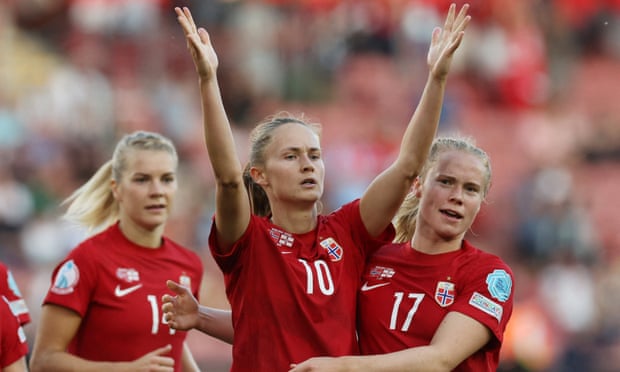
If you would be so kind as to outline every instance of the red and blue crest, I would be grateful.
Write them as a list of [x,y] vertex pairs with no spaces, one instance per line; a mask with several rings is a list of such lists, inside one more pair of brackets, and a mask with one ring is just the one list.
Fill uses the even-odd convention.
[[454,303],[456,293],[455,291],[455,287],[454,283],[442,281],[437,283],[435,295],[435,299],[438,304],[443,307],[446,307]]
[[327,252],[329,256],[331,261],[338,261],[342,258],[343,254],[343,248],[332,238],[330,237],[320,242],[320,244]]

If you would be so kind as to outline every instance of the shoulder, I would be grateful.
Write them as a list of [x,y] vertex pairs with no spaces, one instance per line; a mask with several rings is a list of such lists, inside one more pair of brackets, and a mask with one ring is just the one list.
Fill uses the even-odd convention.
[[201,260],[201,259],[198,253],[192,249],[185,246],[168,237],[164,237],[164,241],[170,250],[174,252],[174,254],[185,256],[191,259]]
[[507,263],[505,263],[503,259],[497,255],[484,250],[473,245],[469,241],[465,240],[463,243],[463,247],[465,254],[464,256],[470,260],[474,260],[480,264],[486,264],[504,267],[510,270],[510,269]]

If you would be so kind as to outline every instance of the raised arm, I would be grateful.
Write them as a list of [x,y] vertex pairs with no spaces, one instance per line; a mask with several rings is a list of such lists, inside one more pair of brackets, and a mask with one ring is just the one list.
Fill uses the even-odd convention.
[[470,6],[466,3],[456,15],[456,4],[451,4],[443,29],[438,27],[433,31],[431,43],[427,57],[429,73],[420,101],[408,125],[401,142],[400,149],[397,159],[371,183],[361,199],[360,206],[362,219],[369,233],[374,236],[382,232],[392,219],[406,195],[424,163],[437,130],[450,66],[454,53],[461,43],[465,29],[471,17],[466,14]]
[[216,213],[215,218],[219,244],[218,250],[222,253],[226,253],[234,242],[241,237],[249,222],[250,216],[250,206],[248,196],[243,183],[243,168],[237,155],[234,140],[228,119],[223,104],[217,79],[218,58],[213,47],[208,32],[203,28],[197,28],[190,12],[186,6],[182,9],[177,7],[175,10],[178,22],[182,26],[198,75],[202,102],[204,134],[206,146],[216,181]]

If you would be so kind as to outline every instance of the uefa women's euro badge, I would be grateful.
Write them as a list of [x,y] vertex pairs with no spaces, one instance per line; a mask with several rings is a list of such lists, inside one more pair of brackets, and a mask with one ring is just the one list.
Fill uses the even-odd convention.
[[486,281],[488,288],[488,290],[492,297],[504,303],[510,297],[512,285],[512,280],[509,274],[505,270],[501,269],[496,269],[491,273],[487,276]]

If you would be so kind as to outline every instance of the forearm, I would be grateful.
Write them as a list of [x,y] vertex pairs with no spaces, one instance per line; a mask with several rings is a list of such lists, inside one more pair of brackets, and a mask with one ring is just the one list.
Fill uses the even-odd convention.
[[183,345],[182,361],[181,359],[182,365],[182,371],[185,372],[199,372],[200,370],[187,344],[185,342]]
[[417,107],[411,118],[404,135],[401,144],[399,156],[397,161],[411,180],[415,178],[423,165],[436,134],[441,114],[446,86],[446,78],[438,78],[429,73],[424,89]]
[[387,354],[363,356],[342,357],[345,368],[340,369],[343,371],[354,371],[365,370],[377,372],[449,372],[456,366],[451,366],[442,356],[434,351],[433,348],[424,346],[404,350]]
[[200,88],[202,100],[203,120],[204,138],[211,164],[216,178],[222,182],[227,183],[233,180],[238,182],[242,182],[241,176],[242,172],[241,164],[237,155],[233,136],[229,121],[226,114],[221,97],[219,86],[215,76],[210,79],[200,79]]
[[43,355],[39,356],[34,355],[30,362],[30,371],[34,372],[92,372],[107,370],[112,370],[122,372],[126,371],[128,372],[132,369],[128,362],[96,362],[83,359],[63,351],[48,352]]
[[[446,82],[444,80],[433,78],[430,73],[425,88],[419,103],[408,125],[402,140],[398,157],[392,165],[372,182],[362,198],[360,205],[361,216],[367,229],[371,236],[375,236],[384,230],[397,211],[406,195],[409,191],[413,182],[421,170],[436,134],[442,105]],[[385,190],[391,190],[387,194]]]
[[200,305],[199,308],[199,315],[198,324],[196,328],[200,331],[227,343],[232,344],[234,337],[234,332],[230,310],[224,310],[216,309]]

